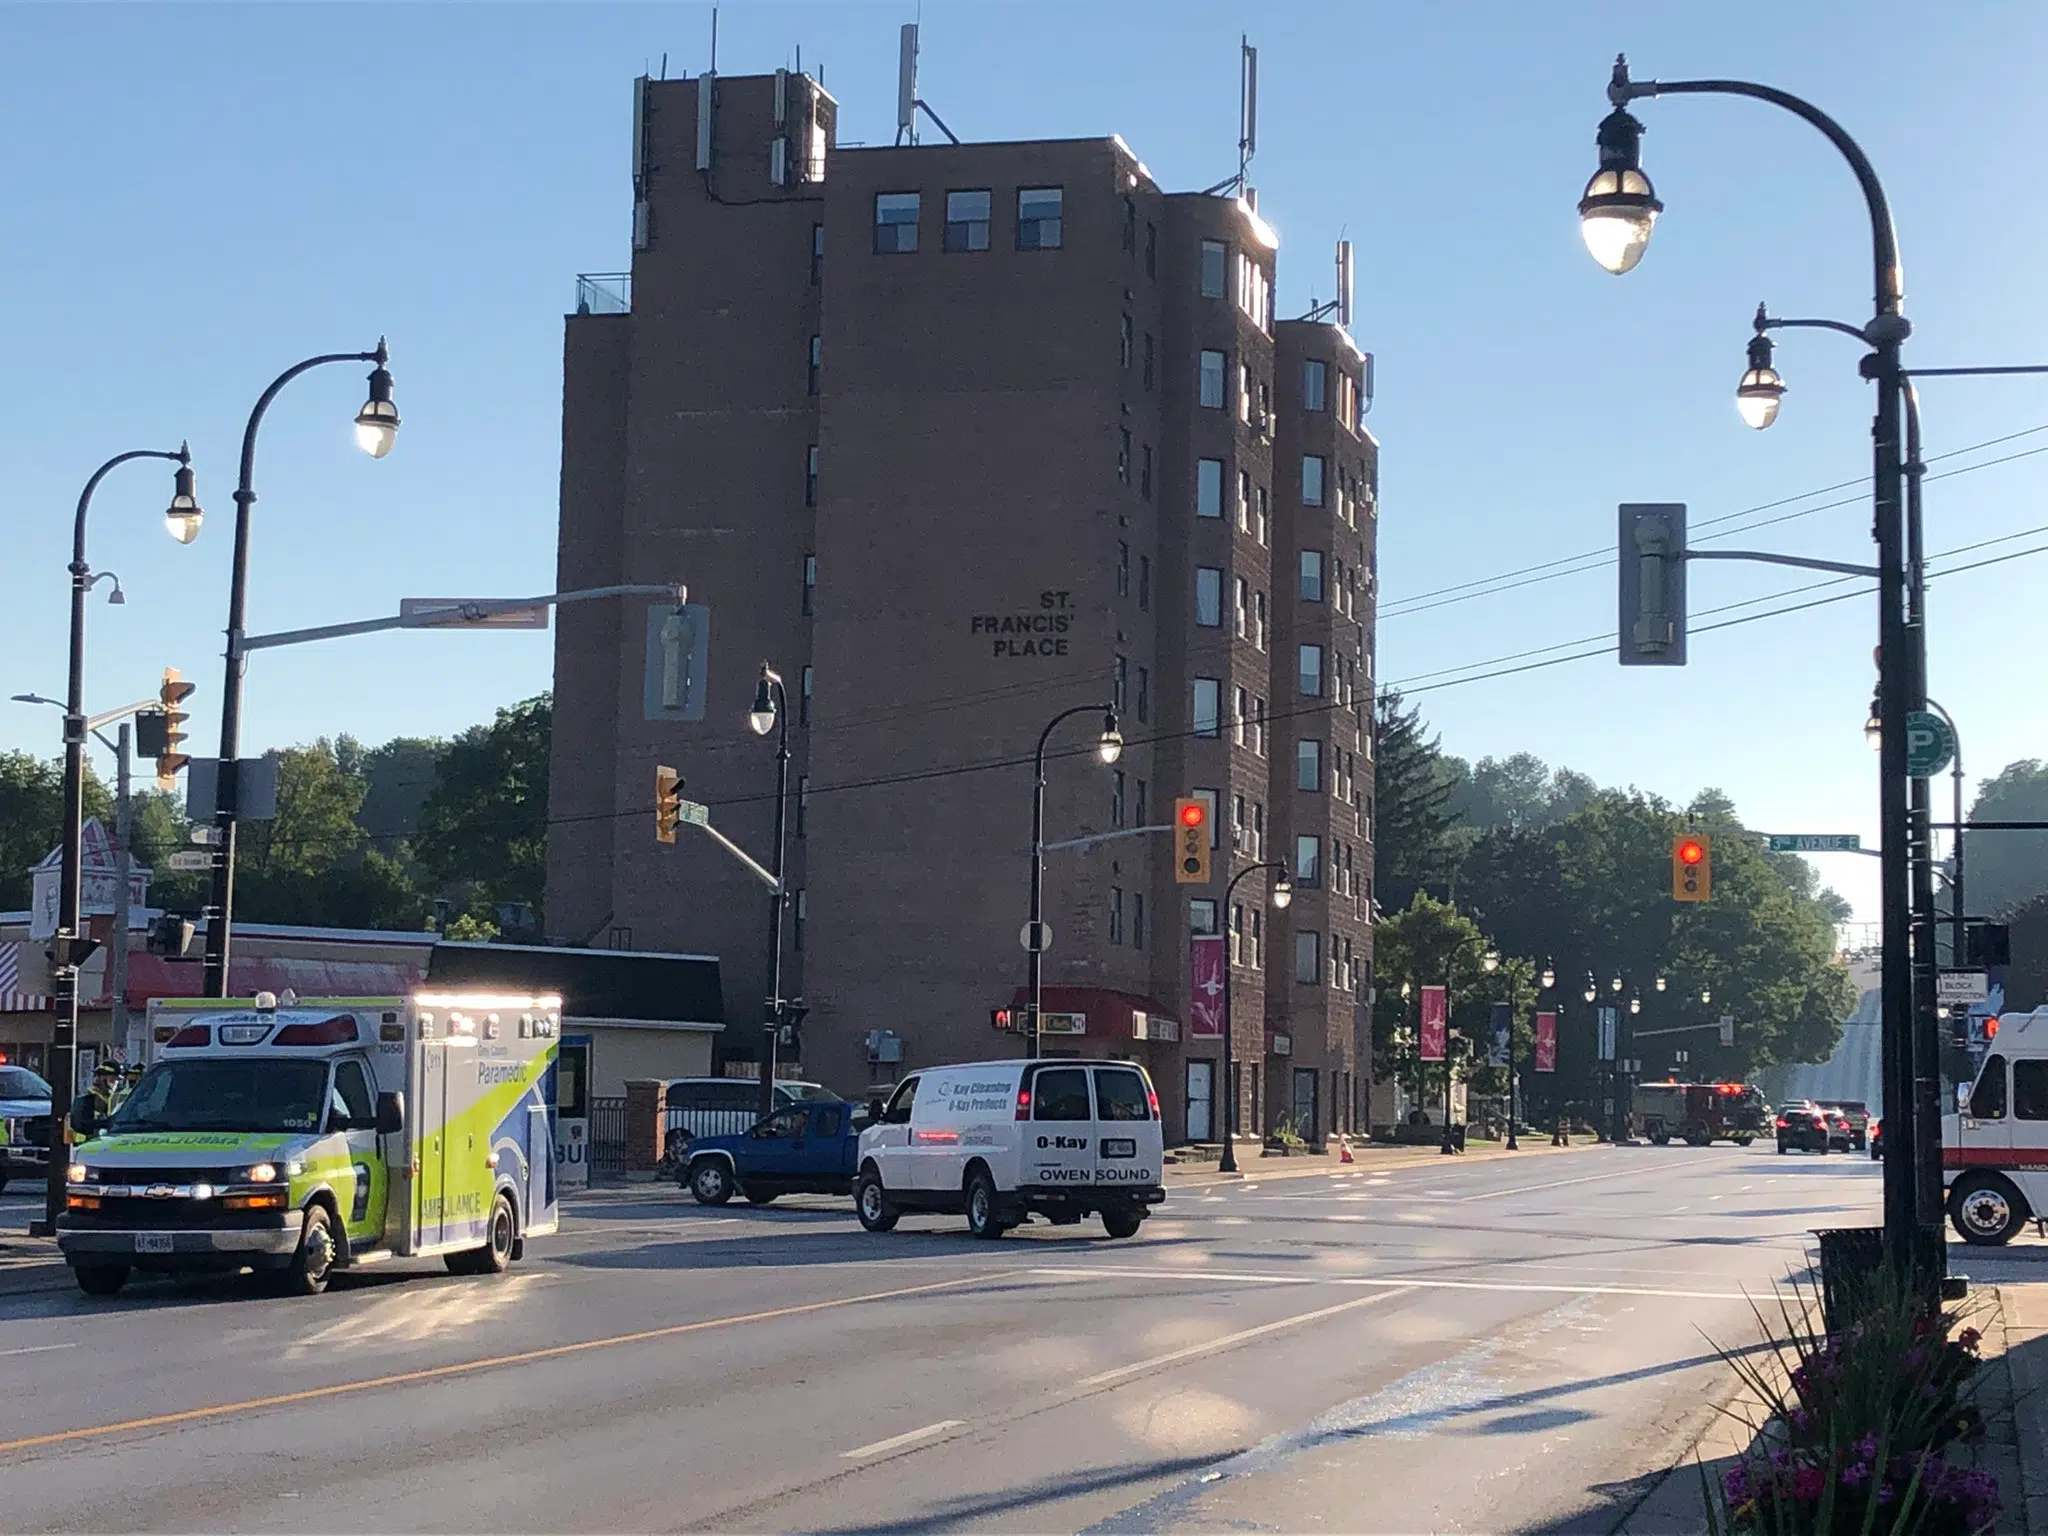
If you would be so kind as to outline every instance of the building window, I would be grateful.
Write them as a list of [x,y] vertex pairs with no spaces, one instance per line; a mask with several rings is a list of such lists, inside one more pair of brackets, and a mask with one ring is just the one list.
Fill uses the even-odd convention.
[[807,665],[802,667],[798,725],[808,727],[811,722],[813,690],[813,666]]
[[821,337],[814,333],[809,339],[807,365],[807,394],[814,396],[820,394],[821,367]]
[[1299,596],[1302,601],[1319,602],[1324,601],[1324,553],[1318,550],[1304,549],[1299,553]]
[[1141,725],[1150,722],[1149,671],[1145,666],[1141,665],[1136,668],[1135,707],[1136,718]]
[[1197,567],[1195,573],[1195,624],[1204,627],[1220,627],[1222,622],[1221,609],[1222,583],[1223,572],[1220,568]]
[[794,891],[792,922],[793,932],[793,948],[800,953],[805,948],[805,935],[807,920],[807,891],[801,887]]
[[1253,969],[1263,969],[1263,909],[1254,905],[1250,912],[1248,965]]
[[1241,254],[1239,260],[1239,279],[1238,302],[1241,310],[1263,330],[1271,331],[1271,304],[1270,281],[1262,265],[1249,255]]
[[1321,980],[1321,935],[1313,930],[1298,930],[1295,935],[1295,981],[1304,985],[1317,985]]
[[1219,459],[1203,458],[1197,460],[1197,517],[1221,518],[1225,463]]
[[1263,758],[1266,754],[1267,746],[1267,711],[1266,702],[1263,697],[1255,697],[1253,703],[1253,720],[1254,724],[1253,747],[1255,754]]
[[1214,678],[1196,677],[1192,685],[1192,729],[1195,736],[1215,738],[1220,734],[1221,681]]
[[822,222],[814,222],[812,229],[810,272],[810,282],[814,287],[820,283],[822,276],[822,264],[824,252],[824,227]]
[[1314,644],[1299,645],[1299,688],[1302,696],[1317,697],[1323,695],[1323,646]]
[[1057,249],[1062,245],[1063,190],[1057,187],[1021,188],[1018,193],[1018,216],[1016,248],[1021,251]]
[[1220,846],[1220,827],[1218,821],[1220,799],[1219,792],[1214,789],[1197,787],[1190,790],[1190,797],[1199,800],[1204,806],[1206,823],[1210,829],[1210,845],[1212,850]]
[[914,193],[879,193],[875,199],[874,250],[879,254],[904,254],[917,252],[920,194]]
[[1304,455],[1301,462],[1301,501],[1304,506],[1321,507],[1324,503],[1326,460],[1320,456]]
[[1241,422],[1249,424],[1251,420],[1251,409],[1253,386],[1248,364],[1240,360],[1237,372],[1238,415]]
[[805,505],[815,507],[817,503],[819,471],[819,445],[813,444],[807,450],[805,484]]
[[1218,903],[1212,898],[1193,898],[1188,903],[1188,919],[1190,933],[1196,935],[1214,935],[1217,931]]
[[1234,631],[1237,638],[1242,639],[1247,638],[1249,627],[1249,589],[1247,581],[1240,576],[1234,580],[1234,596],[1233,615]]
[[1223,351],[1204,349],[1199,356],[1199,402],[1202,407],[1221,410],[1225,407],[1227,368],[1227,357]]
[[1120,597],[1128,597],[1130,590],[1130,549],[1127,541],[1119,540],[1117,546],[1117,559],[1115,575],[1116,594]]
[[1123,313],[1120,319],[1119,336],[1119,367],[1127,372],[1133,365],[1135,358],[1135,334],[1133,321],[1130,313]]
[[1147,825],[1147,807],[1148,803],[1147,782],[1144,778],[1135,778],[1131,812],[1133,825],[1142,827]]
[[1150,391],[1154,388],[1156,368],[1156,355],[1155,340],[1152,333],[1146,332],[1143,339],[1143,354],[1142,383],[1145,390]]
[[1304,361],[1303,380],[1303,406],[1306,411],[1320,412],[1327,409],[1327,365],[1323,360],[1310,359]]
[[1118,654],[1113,658],[1112,703],[1113,707],[1120,715],[1126,708],[1128,661],[1124,655]]
[[1222,298],[1226,296],[1228,269],[1228,247],[1223,241],[1202,240],[1200,250],[1200,292],[1203,297]]
[[1124,215],[1121,240],[1122,249],[1127,253],[1135,251],[1136,211],[1135,200],[1128,195],[1123,199]]
[[1119,443],[1117,463],[1117,477],[1120,483],[1129,484],[1131,479],[1131,460],[1132,436],[1129,428],[1119,428]]
[[1257,488],[1257,509],[1255,534],[1257,542],[1263,547],[1270,546],[1270,530],[1271,526],[1269,496],[1267,488],[1263,485]]
[[1248,726],[1250,711],[1248,690],[1241,686],[1236,686],[1233,691],[1232,738],[1235,745],[1246,746],[1248,741]]
[[1323,785],[1322,760],[1322,743],[1317,740],[1304,739],[1297,742],[1297,788],[1302,791],[1321,792]]
[[1140,489],[1142,498],[1148,502],[1152,499],[1153,489],[1153,449],[1150,443],[1141,445],[1140,475]]
[[1108,924],[1108,940],[1113,945],[1120,945],[1123,940],[1123,892],[1121,888],[1112,886],[1109,891],[1107,912]]
[[1229,915],[1229,929],[1227,937],[1228,962],[1232,967],[1242,964],[1242,952],[1241,948],[1244,925],[1244,908],[1242,903],[1232,903]]
[[1151,564],[1149,556],[1141,554],[1138,559],[1138,604],[1141,611],[1149,611],[1151,599]]
[[814,611],[817,580],[817,560],[814,554],[805,556],[803,575],[802,614],[807,617],[813,615]]
[[946,215],[942,245],[946,252],[976,252],[989,250],[990,238],[991,192],[985,189],[947,192]]
[[1319,886],[1321,879],[1321,838],[1315,835],[1303,834],[1296,837],[1294,880],[1300,885],[1310,887]]
[[1145,898],[1143,892],[1133,892],[1133,901],[1131,931],[1133,948],[1142,951],[1146,944],[1146,921]]
[[1126,803],[1126,779],[1124,773],[1120,768],[1112,773],[1111,818],[1111,828],[1122,829],[1125,825]]
[[795,825],[795,835],[801,838],[807,835],[808,804],[809,784],[808,775],[801,775],[798,779]]
[[1263,802],[1254,802],[1252,806],[1252,849],[1254,858],[1264,859],[1266,855],[1264,809]]
[[1240,470],[1238,478],[1236,509],[1236,521],[1240,531],[1250,533],[1252,525],[1250,511],[1252,496],[1252,485],[1249,471]]
[[1265,651],[1267,644],[1267,595],[1262,589],[1253,594],[1253,621],[1252,640],[1256,650]]

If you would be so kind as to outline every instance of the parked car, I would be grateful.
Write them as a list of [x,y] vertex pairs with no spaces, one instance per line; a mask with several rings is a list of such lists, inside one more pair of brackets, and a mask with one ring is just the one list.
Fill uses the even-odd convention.
[[34,1072],[16,1065],[0,1064],[0,1191],[6,1190],[10,1174],[40,1180],[46,1179],[53,1126],[50,1084]]
[[1854,1148],[1855,1138],[1849,1119],[1843,1110],[1823,1105],[1819,1107],[1827,1122],[1829,1151],[1839,1150],[1847,1152]]
[[1783,1154],[1792,1150],[1805,1150],[1824,1154],[1831,1150],[1831,1134],[1827,1112],[1814,1104],[1803,1102],[1786,1105],[1780,1109],[1775,1120],[1778,1153]]
[[1874,1161],[1881,1160],[1883,1156],[1882,1123],[1881,1118],[1873,1117],[1870,1122],[1868,1147],[1870,1159]]
[[[667,1149],[675,1140],[689,1141],[702,1136],[726,1136],[746,1133],[759,1118],[759,1082],[750,1078],[699,1077],[669,1080],[664,1091],[665,1120],[663,1145]],[[815,1100],[836,1100],[836,1096],[820,1084],[778,1080],[774,1086],[774,1107]]]
[[1851,1150],[1866,1151],[1871,1117],[1866,1104],[1861,1101],[1831,1101],[1820,1101],[1821,1107],[1833,1111],[1839,1111],[1845,1118],[1851,1135]]
[[837,1100],[810,1100],[784,1107],[739,1134],[694,1138],[684,1153],[677,1180],[703,1205],[723,1205],[736,1193],[756,1205],[766,1205],[785,1193],[848,1195],[852,1190],[860,1131],[870,1122],[870,1107]]

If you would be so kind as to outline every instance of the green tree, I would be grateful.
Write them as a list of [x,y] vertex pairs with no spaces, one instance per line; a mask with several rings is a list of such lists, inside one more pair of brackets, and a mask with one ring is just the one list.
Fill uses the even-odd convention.
[[1374,929],[1374,966],[1378,993],[1371,1020],[1375,1076],[1403,1081],[1425,1103],[1442,1096],[1444,1066],[1419,1061],[1417,1036],[1422,986],[1448,986],[1449,1027],[1480,1040],[1489,1021],[1493,989],[1480,961],[1491,943],[1471,918],[1448,904],[1419,891],[1398,914],[1380,919]]
[[398,737],[361,753],[356,771],[364,781],[365,793],[356,818],[373,847],[395,856],[416,837],[421,809],[436,783],[437,768],[449,745],[439,738]]
[[492,724],[466,730],[451,743],[436,765],[434,786],[420,808],[415,852],[441,893],[459,896],[462,908],[480,918],[492,916],[495,903],[522,903],[539,909],[545,883],[548,783],[552,729],[552,696],[544,694],[498,712]]
[[[31,869],[62,842],[62,760],[44,760],[22,752],[0,752],[0,910],[21,910],[29,907],[32,887]],[[82,792],[85,817],[97,816],[111,829],[113,821],[110,798],[88,763]]]
[[1374,805],[1375,896],[1385,911],[1405,910],[1414,895],[1432,884],[1445,885],[1455,866],[1454,817],[1449,808],[1461,765],[1441,754],[1436,736],[1427,729],[1417,708],[1406,707],[1399,693],[1389,692],[1377,696],[1375,711]]
[[[1964,832],[1966,899],[1970,913],[2004,915],[2048,891],[2048,831],[1994,830]],[[1981,782],[1967,816],[1970,821],[2009,820],[2048,820],[2048,764],[2030,759],[2010,763],[1997,776]]]
[[1554,771],[1538,757],[1522,751],[1504,759],[1484,758],[1468,771],[1455,758],[1462,775],[1445,807],[1460,822],[1476,830],[1506,827],[1528,830],[1549,826],[1589,804],[1596,788],[1588,776],[1562,767]]

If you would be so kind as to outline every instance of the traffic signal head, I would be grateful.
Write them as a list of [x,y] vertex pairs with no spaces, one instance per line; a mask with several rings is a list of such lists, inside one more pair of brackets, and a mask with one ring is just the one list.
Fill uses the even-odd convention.
[[196,684],[182,681],[178,669],[166,667],[164,671],[159,696],[161,727],[152,722],[152,745],[156,746],[156,779],[159,790],[168,791],[175,789],[177,773],[189,764],[189,756],[179,750],[185,735],[186,711],[183,703],[196,690]]
[[1687,833],[1674,838],[1672,853],[1672,893],[1674,900],[1685,902],[1701,902],[1709,899],[1711,888],[1710,844],[1706,835]]
[[1174,852],[1174,871],[1176,884],[1207,884],[1211,875],[1211,832],[1208,803],[1200,797],[1183,797],[1175,801]]
[[655,780],[656,803],[655,807],[656,837],[658,842],[672,844],[676,842],[676,829],[679,813],[681,778],[674,768],[663,765],[657,766]]

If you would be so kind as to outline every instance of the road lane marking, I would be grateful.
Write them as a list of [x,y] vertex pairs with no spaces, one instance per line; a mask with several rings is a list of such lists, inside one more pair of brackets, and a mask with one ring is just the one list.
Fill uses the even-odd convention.
[[1206,1342],[1192,1345],[1091,1376],[1076,1384],[1079,1390],[1093,1389],[1156,1368],[1227,1349],[1249,1340],[1391,1299],[1400,1293],[1398,1289],[1385,1289],[1370,1295],[1281,1319]]
[[959,1427],[966,1421],[947,1419],[842,1453],[842,1459],[860,1459],[879,1455],[900,1449]]
[[1524,1193],[1535,1192],[1604,1180],[1629,1177],[1644,1177],[1644,1170],[1638,1167],[1569,1179],[1498,1190],[1486,1191],[1459,1197],[1460,1204]]
[[377,1389],[453,1378],[495,1368],[527,1364],[610,1348],[651,1342],[746,1323],[762,1322],[1012,1278],[1031,1271],[1014,1269],[984,1273],[958,1279],[837,1298],[580,1341],[256,1398],[146,1416],[140,1418],[0,1441],[0,1454],[187,1423],[344,1396]]
[[0,1357],[7,1357],[28,1355],[59,1351],[79,1347],[76,1342],[4,1349],[0,1349]]
[[1464,1280],[1426,1276],[1393,1276],[1383,1277],[1280,1275],[1245,1272],[1127,1268],[1073,1265],[1058,1269],[1033,1270],[1032,1274],[1075,1274],[1104,1278],[1128,1278],[1278,1285],[1320,1285],[1394,1291],[1403,1289],[1552,1294],[1576,1296],[1601,1295],[1676,1299],[1747,1300],[1747,1293],[1599,1284],[1570,1285],[1527,1282]]

